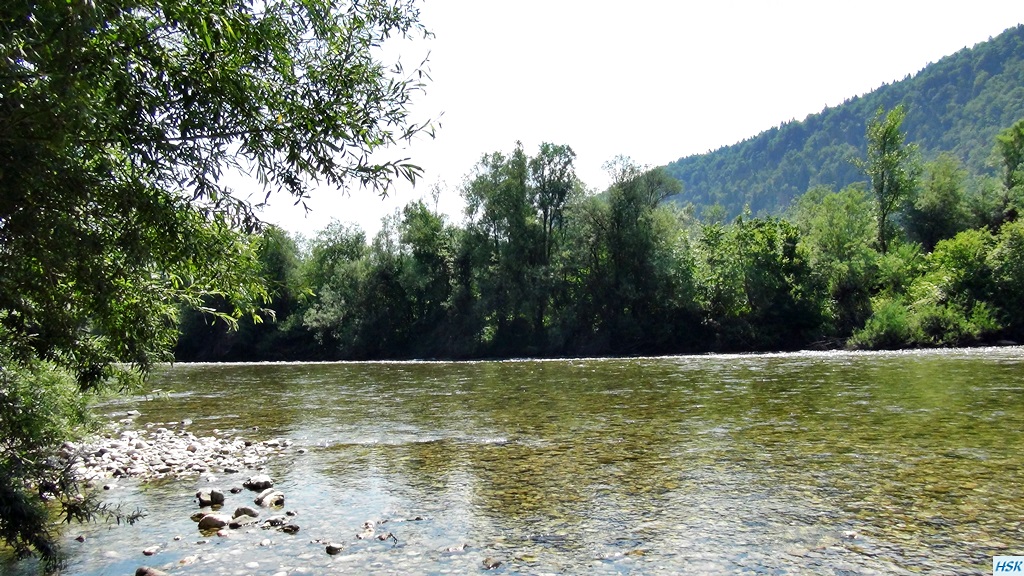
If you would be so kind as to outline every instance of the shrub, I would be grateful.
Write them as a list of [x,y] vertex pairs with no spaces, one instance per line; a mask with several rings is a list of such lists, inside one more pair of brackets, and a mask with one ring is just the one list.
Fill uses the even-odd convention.
[[873,312],[862,329],[855,331],[848,342],[849,346],[856,348],[879,349],[897,349],[909,345],[913,340],[913,332],[908,308],[898,299],[885,298],[874,303]]

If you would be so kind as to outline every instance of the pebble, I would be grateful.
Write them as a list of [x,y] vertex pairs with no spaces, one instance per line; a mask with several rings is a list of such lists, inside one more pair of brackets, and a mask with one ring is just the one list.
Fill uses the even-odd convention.
[[[66,443],[60,452],[65,456],[80,455],[80,460],[74,471],[81,481],[98,483],[110,478],[136,478],[148,480],[172,477],[206,476],[208,482],[216,481],[215,471],[231,474],[247,468],[256,468],[266,463],[270,457],[283,451],[293,443],[287,439],[274,439],[258,442],[238,437],[231,438],[211,436],[199,437],[187,430],[188,420],[174,425],[175,430],[168,429],[171,424],[150,426],[146,429],[135,429],[135,420],[125,423],[115,423],[100,437],[96,437],[82,444]],[[115,484],[107,482],[102,487],[107,490],[117,488]]]

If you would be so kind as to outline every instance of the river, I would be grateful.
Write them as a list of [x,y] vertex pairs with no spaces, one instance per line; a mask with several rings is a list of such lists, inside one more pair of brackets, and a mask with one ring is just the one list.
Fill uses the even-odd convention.
[[[189,516],[198,509],[191,495],[209,483],[198,478],[158,483],[116,482],[107,499],[145,510],[148,516],[136,525],[97,524],[67,528],[68,575],[128,575],[141,565],[161,566],[173,574],[459,574],[483,572],[486,558],[501,561],[494,574],[991,574],[992,556],[1024,554],[1024,356],[1021,348],[886,353],[818,353],[544,361],[215,365],[178,365],[158,371],[144,392],[98,406],[112,420],[138,409],[138,428],[188,420],[194,433],[289,439],[295,444],[267,465],[302,531],[294,534],[243,528],[227,538],[203,537]],[[367,521],[395,536],[385,541],[355,538]],[[215,485],[228,489],[256,472],[218,475]],[[229,494],[227,508],[251,503],[252,493]],[[340,555],[326,555],[322,540],[344,544]],[[159,554],[145,558],[143,548],[160,545]]]

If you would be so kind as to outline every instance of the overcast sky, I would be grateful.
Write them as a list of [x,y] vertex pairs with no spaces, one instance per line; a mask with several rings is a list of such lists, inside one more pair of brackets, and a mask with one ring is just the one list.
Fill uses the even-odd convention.
[[317,189],[309,203],[314,212],[306,216],[285,197],[273,198],[263,217],[292,231],[310,235],[334,219],[358,224],[371,235],[379,229],[381,217],[417,198],[429,198],[431,185],[439,182],[444,190],[439,207],[461,223],[460,184],[483,153],[511,150],[520,139],[531,156],[542,141],[570,145],[577,154],[577,173],[590,188],[603,189],[608,183],[601,165],[620,153],[650,167],[729,145],[789,120],[798,119],[919,71],[927,64],[996,35],[1024,21],[1024,1],[906,2],[897,0],[845,2],[805,1],[633,0],[626,2],[567,0],[421,0],[421,19],[436,37],[396,47],[407,68],[419,62],[429,49],[431,81],[412,109],[418,119],[441,117],[436,139],[420,139],[410,149],[395,149],[387,154],[411,159],[425,169],[425,177],[415,188],[404,184],[386,200],[355,188],[348,197],[329,189]]

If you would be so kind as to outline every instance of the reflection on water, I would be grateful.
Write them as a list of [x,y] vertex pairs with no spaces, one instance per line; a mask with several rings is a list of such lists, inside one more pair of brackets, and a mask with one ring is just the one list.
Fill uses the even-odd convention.
[[[217,431],[257,438],[286,437],[296,442],[292,452],[269,464],[302,530],[295,536],[258,530],[203,542],[190,517],[197,480],[142,486],[123,482],[110,496],[150,513],[137,527],[89,526],[68,532],[72,574],[131,574],[138,565],[170,566],[173,574],[473,573],[481,570],[484,557],[500,559],[499,573],[710,574],[989,574],[993,555],[1024,554],[1024,457],[1021,453],[1024,415],[1024,353],[1016,349],[877,354],[811,354],[518,362],[249,365],[175,365],[151,382],[163,393],[123,399],[100,408],[112,414],[138,408],[140,424],[192,419],[191,430],[201,436]],[[366,520],[383,521],[399,542],[354,539]],[[345,543],[343,554],[328,557],[316,539]],[[250,471],[218,478],[224,488],[240,484]],[[147,559],[140,551],[150,545],[162,545],[161,554]],[[248,503],[249,494],[229,497],[228,508]],[[85,544],[70,540],[85,532]]]

